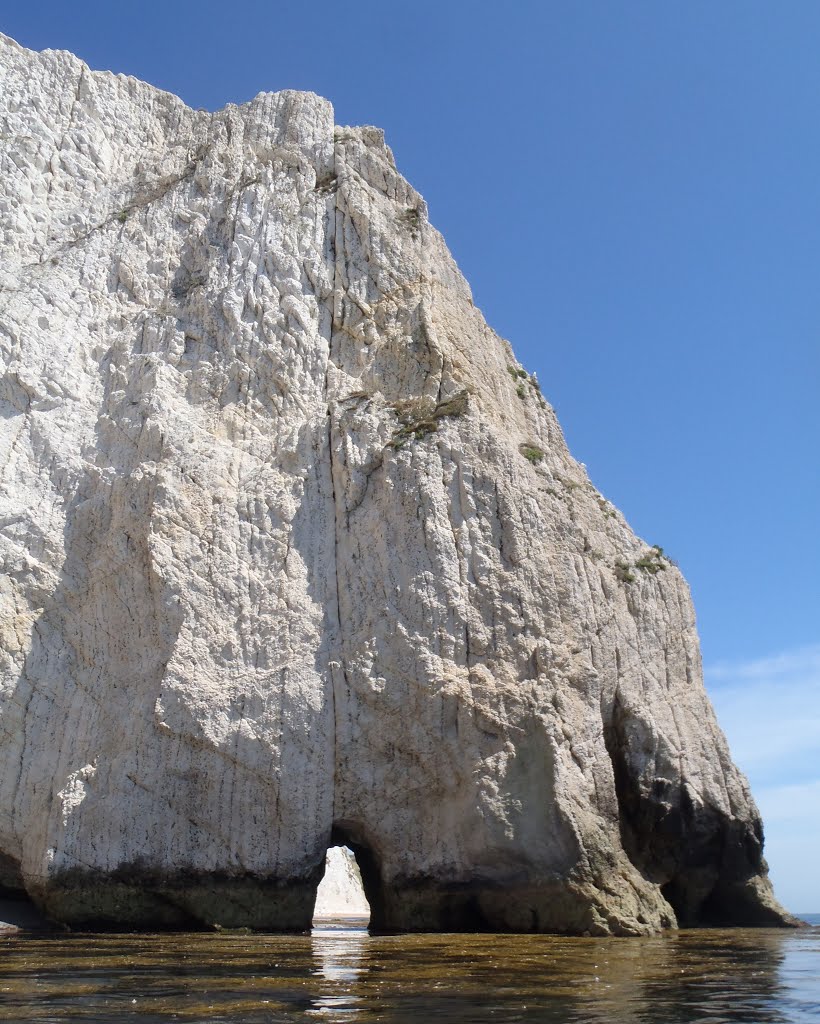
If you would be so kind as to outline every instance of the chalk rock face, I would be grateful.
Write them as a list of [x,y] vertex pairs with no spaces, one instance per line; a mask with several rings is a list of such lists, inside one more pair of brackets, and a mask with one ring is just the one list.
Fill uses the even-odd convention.
[[24,887],[52,918],[82,927],[186,927],[197,924],[284,929],[308,928],[327,847],[339,841],[355,849],[377,929],[504,929],[636,934],[689,922],[782,923],[766,876],[760,819],[705,696],[692,604],[678,569],[637,537],[569,454],[554,413],[504,341],[486,325],[417,192],[401,177],[379,129],[336,127],[330,103],[309,93],[270,93],[211,114],[128,77],[93,72],[68,52],[31,53],[4,37],[0,46],[0,391],[2,435],[0,629],[0,866],[5,887]]

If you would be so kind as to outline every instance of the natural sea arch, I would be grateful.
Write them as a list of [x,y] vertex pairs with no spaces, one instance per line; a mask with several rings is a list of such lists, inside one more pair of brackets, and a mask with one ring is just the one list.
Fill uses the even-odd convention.
[[370,923],[371,909],[366,896],[360,867],[355,854],[348,845],[335,845],[328,848],[325,860],[325,871],[317,889],[313,918],[313,926],[318,927],[324,922],[341,919],[353,919],[362,924]]

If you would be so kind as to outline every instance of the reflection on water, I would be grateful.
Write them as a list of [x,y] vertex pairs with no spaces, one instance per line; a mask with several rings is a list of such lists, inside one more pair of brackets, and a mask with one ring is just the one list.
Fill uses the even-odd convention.
[[735,930],[673,932],[657,938],[634,939],[566,938],[547,936],[435,935],[372,937],[362,928],[331,923],[305,936],[263,936],[234,933],[147,936],[97,936],[13,937],[0,940],[0,1020],[49,1024],[60,1022],[230,1022],[234,1024],[274,1024],[308,1020],[332,1022],[417,1022],[425,1017],[446,1022],[526,1021],[547,1024],[692,1024],[696,1023],[785,1024],[820,1021],[820,927],[799,932]]
[[365,1003],[357,994],[355,984],[363,973],[369,936],[365,926],[341,926],[326,922],[322,927],[314,928],[311,937],[311,949],[315,967],[315,974],[332,985],[331,991],[317,995],[314,999],[314,1004],[308,1012],[310,1016],[327,1021],[364,1019]]

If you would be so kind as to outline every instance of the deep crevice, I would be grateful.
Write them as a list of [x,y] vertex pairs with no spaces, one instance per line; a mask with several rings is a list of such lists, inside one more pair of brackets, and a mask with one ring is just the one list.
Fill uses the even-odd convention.
[[[330,298],[330,318],[328,332],[327,366],[325,371],[324,396],[327,419],[327,438],[333,524],[333,577],[335,584],[336,618],[337,633],[331,651],[331,662],[328,666],[333,716],[333,781],[332,808],[335,816],[338,762],[338,709],[336,697],[336,672],[332,664],[338,651],[338,666],[347,687],[342,634],[341,593],[339,583],[339,511],[335,475],[334,452],[334,426],[329,393],[329,379],[330,369],[333,364],[333,344],[336,331],[337,283],[338,274],[337,265],[338,254],[337,245],[338,219],[339,211],[338,207],[337,188],[333,188],[329,193],[332,197],[332,209],[328,212],[329,240],[328,255],[333,271],[333,280]],[[337,148],[334,130],[332,167],[329,173],[333,181],[337,183]],[[332,842],[331,845],[346,845]]]

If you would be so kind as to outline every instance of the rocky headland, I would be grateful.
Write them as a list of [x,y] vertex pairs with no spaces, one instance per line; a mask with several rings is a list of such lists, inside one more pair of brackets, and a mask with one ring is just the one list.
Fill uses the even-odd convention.
[[704,692],[694,614],[685,580],[661,550],[640,540],[569,453],[552,408],[508,344],[487,326],[418,193],[401,176],[380,129],[336,126],[330,102],[310,93],[278,92],[209,114],[130,77],[92,71],[68,52],[31,52],[0,36],[0,435],[3,451],[0,509],[0,888],[27,893],[52,920],[83,928],[235,927],[307,929],[329,844],[346,842],[357,854],[376,930],[477,929],[643,935],[674,924],[788,924],[766,878],[761,820]]

